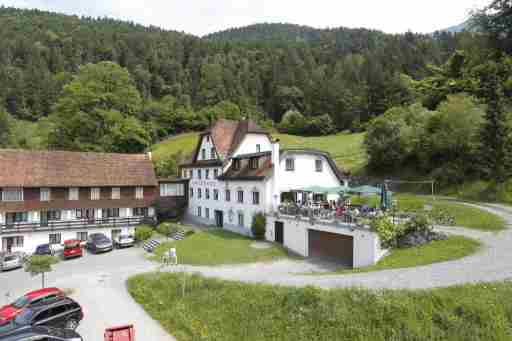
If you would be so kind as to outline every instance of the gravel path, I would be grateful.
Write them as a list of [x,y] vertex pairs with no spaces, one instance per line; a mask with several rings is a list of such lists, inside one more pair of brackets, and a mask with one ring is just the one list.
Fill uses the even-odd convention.
[[284,260],[272,263],[259,263],[247,265],[211,267],[185,266],[185,272],[196,272],[208,277],[214,277],[231,280],[237,280],[246,282],[265,283],[292,286],[303,286],[312,285],[324,288],[349,287],[362,287],[376,289],[415,289],[439,287],[477,282],[503,280],[512,278],[512,232],[510,228],[512,224],[512,208],[495,204],[468,204],[502,216],[507,222],[508,229],[500,232],[486,232],[458,227],[437,227],[440,231],[461,235],[480,240],[484,246],[480,251],[473,255],[461,259],[412,268],[386,270],[374,272],[356,274],[307,276],[298,274],[308,272],[333,270],[327,266],[301,261]]

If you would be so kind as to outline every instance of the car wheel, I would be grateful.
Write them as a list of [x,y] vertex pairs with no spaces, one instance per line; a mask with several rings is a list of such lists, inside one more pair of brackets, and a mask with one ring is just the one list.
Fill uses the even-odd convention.
[[67,320],[65,325],[65,329],[75,330],[78,326],[79,322],[77,320],[73,319],[68,319],[70,320]]

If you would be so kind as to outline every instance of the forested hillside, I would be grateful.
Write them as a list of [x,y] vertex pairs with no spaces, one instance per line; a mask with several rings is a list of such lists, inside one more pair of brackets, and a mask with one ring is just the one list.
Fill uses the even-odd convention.
[[[50,114],[64,84],[68,83],[82,64],[112,61],[128,69],[144,102],[161,100],[164,96],[171,95],[176,99],[178,106],[196,111],[226,100],[234,103],[245,113],[258,113],[277,122],[288,109],[296,109],[308,116],[329,114],[338,130],[352,127],[355,122],[363,122],[382,113],[391,106],[406,101],[409,95],[407,80],[399,75],[406,74],[415,79],[428,75],[428,64],[443,64],[462,38],[445,32],[434,37],[411,34],[388,35],[381,32],[362,29],[348,29],[318,30],[292,25],[257,25],[246,30],[265,41],[252,41],[243,32],[237,37],[226,39],[213,39],[230,34],[222,33],[203,39],[184,34],[107,19],[81,18],[33,10],[0,8],[0,89],[2,106],[15,118],[34,121]],[[286,42],[298,37],[308,43]],[[283,40],[282,44],[274,45],[273,38]]]

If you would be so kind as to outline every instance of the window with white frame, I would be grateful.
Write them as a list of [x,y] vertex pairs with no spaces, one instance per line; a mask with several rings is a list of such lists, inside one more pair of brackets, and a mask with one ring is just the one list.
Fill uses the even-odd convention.
[[213,194],[214,200],[218,201],[219,199],[219,193],[218,189],[214,189],[213,192]]
[[69,188],[68,196],[68,200],[79,200],[79,189],[76,187],[71,187],[73,188]]
[[46,212],[48,221],[58,221],[62,219],[62,211],[60,210],[50,210]]
[[180,196],[184,196],[185,187],[184,184],[170,183],[163,183],[161,184],[160,185],[160,196],[165,197],[171,196],[172,197]]
[[50,201],[51,193],[51,192],[50,188],[40,188],[40,201]]
[[237,193],[237,199],[238,203],[243,203],[244,201],[244,191],[242,190],[238,190]]
[[232,166],[233,170],[239,170],[241,165],[240,159],[233,159],[233,164]]
[[210,212],[209,208],[205,208],[205,218],[209,219],[210,217]]
[[198,188],[197,191],[198,196],[197,194],[199,200],[200,199],[202,198],[202,192],[201,188]]
[[77,232],[77,240],[82,241],[87,241],[88,236],[88,232]]
[[229,197],[231,197],[230,193],[231,195],[231,192],[228,188],[225,192],[225,201],[228,202],[229,202],[231,198]]
[[218,177],[219,171],[218,169],[214,169],[214,178],[216,179]]
[[286,171],[294,171],[294,159],[292,158],[287,158],[285,162],[286,162]]
[[99,200],[100,198],[100,188],[94,187],[96,188],[91,188],[91,200]]
[[210,171],[211,170],[207,169],[205,171],[205,179],[209,179],[209,175]]
[[135,199],[143,199],[144,197],[144,188],[139,186],[135,188]]
[[116,199],[120,199],[120,188],[118,187],[114,187],[112,188],[111,199],[115,200]]
[[2,201],[23,201],[24,199],[23,192],[23,188],[3,188],[2,193]]
[[102,218],[116,218],[120,216],[120,209],[118,208],[105,208],[107,209],[102,209]]
[[204,160],[206,159],[206,149],[203,148],[201,151],[201,159]]
[[147,217],[149,214],[149,209],[146,207],[135,207],[137,208],[133,208],[132,213],[133,211],[133,216],[140,217]]
[[200,169],[197,170],[197,175],[198,179],[202,179],[202,170]]
[[255,190],[252,193],[253,204],[255,205],[259,205],[260,201],[260,195],[259,191]]
[[261,152],[261,145],[260,144],[256,144],[256,152],[259,152],[257,153]]
[[210,151],[210,159],[214,159],[216,158],[216,154],[215,149],[213,146]]
[[239,212],[238,215],[238,225],[242,227],[244,226],[244,216],[243,212]]
[[193,198],[194,194],[194,191],[192,187],[189,189],[189,194],[190,198]]
[[201,217],[202,213],[202,209],[201,206],[198,206],[197,209],[197,216],[200,217]]
[[206,188],[205,191],[205,197],[208,201],[210,198],[210,192],[208,188]]
[[51,233],[53,234],[49,234],[49,244],[60,244],[61,242],[61,233]]
[[323,170],[323,163],[321,159],[317,159],[316,161],[315,159],[315,168],[316,172],[322,172]]
[[255,157],[250,159],[250,168],[253,169],[258,169],[259,165],[259,158],[257,157]]
[[8,245],[12,248],[23,248],[24,244],[24,237],[22,236],[14,236],[12,237],[6,237],[2,238],[2,245],[1,251],[7,251],[8,249]]

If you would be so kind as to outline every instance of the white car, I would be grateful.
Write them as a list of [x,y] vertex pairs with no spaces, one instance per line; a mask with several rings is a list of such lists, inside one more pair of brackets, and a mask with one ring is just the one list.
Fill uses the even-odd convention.
[[134,246],[135,242],[135,240],[133,236],[126,234],[122,234],[118,236],[115,238],[114,243],[117,248],[121,248]]

